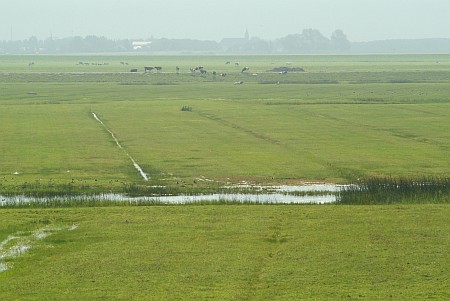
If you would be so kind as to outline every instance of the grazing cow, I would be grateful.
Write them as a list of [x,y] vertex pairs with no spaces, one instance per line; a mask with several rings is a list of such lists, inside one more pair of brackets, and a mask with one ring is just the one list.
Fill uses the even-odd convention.
[[241,73],[245,73],[244,72],[249,70],[249,67],[244,67],[241,72]]
[[238,81],[233,84],[237,85],[241,85],[245,82],[241,81]]
[[154,67],[149,66],[145,66],[147,67],[144,67],[144,72],[148,72],[146,71],[150,72],[152,72],[150,71],[154,69]]
[[222,77],[224,77],[228,74],[225,73],[221,73],[219,75]]
[[239,62],[235,62],[235,66],[239,66]]
[[130,69],[130,72],[134,72],[132,73],[138,72],[138,69],[134,68],[135,69]]
[[200,73],[203,75],[207,73],[207,71],[203,69],[200,69]]
[[225,64],[228,65],[232,62],[229,61],[226,61]]
[[162,70],[162,67],[159,66],[155,66],[157,67],[153,67],[158,71]]

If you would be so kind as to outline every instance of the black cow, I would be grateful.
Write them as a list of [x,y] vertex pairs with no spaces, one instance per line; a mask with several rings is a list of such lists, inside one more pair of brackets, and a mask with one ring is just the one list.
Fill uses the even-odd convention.
[[150,72],[152,72],[150,71],[154,69],[154,67],[149,66],[145,66],[147,67],[144,67],[144,72],[148,72],[146,71]]

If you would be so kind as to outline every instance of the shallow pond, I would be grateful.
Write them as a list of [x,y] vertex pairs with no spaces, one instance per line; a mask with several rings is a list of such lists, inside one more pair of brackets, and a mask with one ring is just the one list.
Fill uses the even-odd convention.
[[[4,196],[0,195],[0,205],[25,203],[34,202],[61,201],[83,201],[87,200],[102,201],[144,202],[152,202],[164,204],[186,204],[200,202],[230,202],[253,203],[282,204],[323,204],[336,202],[336,194],[344,186],[328,184],[313,184],[315,185],[291,186],[256,186],[250,187],[256,192],[252,193],[228,193],[224,192],[205,195],[183,195],[161,196],[142,196],[134,197],[123,194],[102,194],[89,196],[85,195],[75,196],[64,196],[40,198],[23,196],[19,195],[13,196]],[[310,196],[307,192],[311,192]],[[239,188],[244,188],[240,185]],[[297,193],[301,195],[294,195]]]

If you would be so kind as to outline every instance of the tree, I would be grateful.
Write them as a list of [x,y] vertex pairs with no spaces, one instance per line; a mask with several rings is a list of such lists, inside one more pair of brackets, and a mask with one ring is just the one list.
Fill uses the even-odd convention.
[[341,51],[346,51],[350,50],[350,43],[347,39],[346,35],[344,34],[342,30],[336,30],[332,33],[331,38],[331,43],[334,50]]
[[301,53],[317,53],[326,52],[331,49],[331,44],[330,40],[321,34],[319,30],[313,29],[304,29],[301,34],[292,34],[278,40],[279,43],[282,47],[282,51]]
[[302,52],[308,53],[321,52],[328,51],[330,48],[330,40],[321,34],[319,30],[313,29],[304,29],[300,37],[302,49],[303,51]]

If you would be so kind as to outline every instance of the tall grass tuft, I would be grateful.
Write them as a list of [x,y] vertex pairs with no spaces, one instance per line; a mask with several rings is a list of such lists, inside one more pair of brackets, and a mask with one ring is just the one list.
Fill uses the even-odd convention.
[[337,204],[419,204],[430,203],[437,204],[450,203],[450,180],[448,177],[436,178],[421,178],[417,179],[411,178],[396,178],[389,177],[385,178],[372,178],[363,180],[353,185],[349,185],[341,190],[337,197]]
[[155,199],[137,200],[122,201],[120,200],[104,200],[100,198],[95,198],[87,196],[82,196],[74,197],[68,196],[64,199],[59,199],[51,198],[35,200],[28,200],[22,201],[20,200],[3,202],[0,204],[0,208],[41,208],[67,208],[90,207],[115,207],[119,206],[123,207],[136,206],[154,206],[156,205],[161,206],[168,205]]

